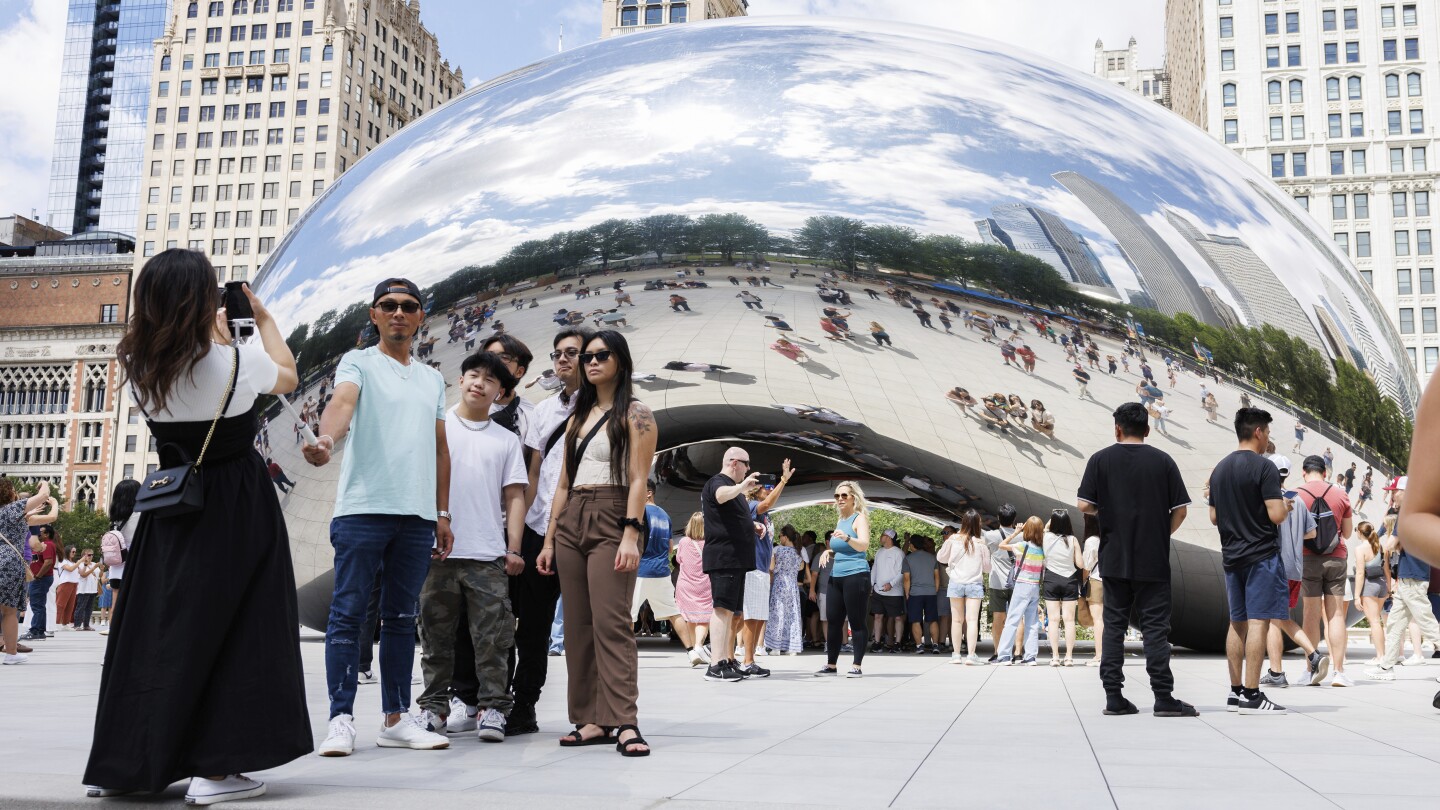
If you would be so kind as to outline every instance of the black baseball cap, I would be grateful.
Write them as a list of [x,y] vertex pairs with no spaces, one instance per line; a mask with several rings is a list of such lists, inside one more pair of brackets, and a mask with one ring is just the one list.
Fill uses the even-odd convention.
[[1316,472],[1323,473],[1327,471],[1327,465],[1323,457],[1316,455],[1309,455],[1302,461],[1302,470],[1307,473]]
[[382,282],[376,286],[372,300],[372,307],[384,296],[391,293],[408,294],[415,298],[417,302],[423,303],[420,288],[412,281],[402,278],[393,278]]

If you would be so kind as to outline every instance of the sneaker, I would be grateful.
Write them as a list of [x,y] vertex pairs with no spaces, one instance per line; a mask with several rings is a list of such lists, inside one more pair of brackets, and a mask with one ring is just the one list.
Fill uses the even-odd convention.
[[1424,666],[1428,664],[1428,660],[1418,651],[1401,662],[1403,665],[1410,666]]
[[725,682],[739,682],[745,678],[727,659],[709,665],[704,675],[705,680]]
[[962,665],[964,662],[964,657],[958,652],[952,652],[950,658],[950,663],[956,665]]
[[1378,656],[1376,656],[1364,662],[1363,666],[1371,667],[1378,666],[1383,660]]
[[745,656],[745,646],[736,646],[734,654],[734,660],[742,660]]
[[1038,666],[1038,662],[1037,658],[1033,657],[1025,658],[1019,663],[1025,666],[1029,666],[1033,667]]
[[1329,658],[1316,651],[1307,657],[1308,666],[1307,670],[1310,676],[1310,686],[1319,686],[1328,675],[1331,663]]
[[841,654],[851,654],[854,650],[853,645],[849,643],[842,644],[841,651],[840,649]]
[[493,708],[486,708],[479,716],[477,736],[479,740],[487,742],[504,742],[507,720],[503,713]]
[[1272,686],[1276,688],[1288,688],[1288,680],[1286,676],[1282,671],[1278,673],[1267,671],[1259,680],[1260,686]]
[[1243,715],[1272,715],[1287,714],[1289,710],[1269,700],[1264,693],[1260,692],[1254,699],[1247,700],[1242,697],[1239,703],[1238,712]]
[[539,732],[534,705],[517,701],[514,706],[507,720],[506,736],[514,736]]
[[441,735],[427,730],[419,717],[405,712],[393,726],[385,726],[382,722],[382,727],[376,739],[377,745],[381,747],[402,748],[421,750],[432,750],[448,748],[450,744],[448,739]]
[[4,654],[0,661],[0,665],[17,665],[26,663],[28,660],[28,655],[18,653],[14,654]]
[[987,659],[987,663],[992,664],[998,663],[999,661],[998,655],[994,654]]
[[46,639],[46,634],[37,634],[32,632],[20,636],[18,640],[25,641],[41,641]]
[[706,659],[703,657],[698,649],[690,649],[688,652],[689,661],[692,668],[706,663]]
[[1319,686],[1324,687],[1332,687],[1335,676],[1340,673],[1332,673],[1320,681]]
[[366,670],[358,673],[357,678],[357,684],[361,685],[378,683],[378,678],[373,670]]
[[973,654],[969,654],[965,660],[965,664],[969,666],[983,666],[988,665],[986,661]]
[[1242,696],[1233,690],[1227,691],[1226,706],[1227,711],[1232,712],[1238,711]]
[[1335,687],[1354,687],[1354,683],[1343,671],[1334,673],[1331,679],[1330,686]]
[[740,672],[746,677],[751,677],[763,678],[771,676],[771,670],[760,667],[757,663],[752,663],[744,666]]
[[925,654],[927,651],[925,644],[915,644],[912,651],[915,654]]
[[1382,667],[1370,668],[1366,670],[1365,675],[1369,680],[1378,681],[1394,681],[1396,678],[1393,669]]
[[826,665],[812,674],[816,677],[838,676],[838,669],[827,666]]
[[846,677],[849,678],[863,678],[863,672],[857,667],[853,667],[847,672]]
[[447,733],[447,718],[428,710],[421,711],[419,721],[427,731],[439,734],[443,734]]
[[227,776],[220,780],[213,780],[201,777],[192,777],[184,800],[186,805],[208,805],[260,796],[267,791],[264,783],[240,774]]
[[1007,667],[1015,665],[1014,659],[1010,657],[1000,658],[993,656],[990,662],[999,666],[1003,666]]
[[320,756],[333,757],[349,756],[354,751],[355,731],[353,723],[353,716],[348,714],[340,714],[330,720],[329,729],[327,736],[317,751]]
[[476,719],[478,712],[477,707],[467,705],[457,697],[451,699],[450,710],[445,726],[441,733],[465,733],[475,730],[477,723]]

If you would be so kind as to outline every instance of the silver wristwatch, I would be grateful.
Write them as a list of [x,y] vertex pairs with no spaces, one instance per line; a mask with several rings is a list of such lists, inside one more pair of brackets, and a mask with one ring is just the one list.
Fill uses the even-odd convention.
[[439,510],[437,514],[437,518],[443,518],[447,520],[452,520],[451,514],[447,511],[443,510]]

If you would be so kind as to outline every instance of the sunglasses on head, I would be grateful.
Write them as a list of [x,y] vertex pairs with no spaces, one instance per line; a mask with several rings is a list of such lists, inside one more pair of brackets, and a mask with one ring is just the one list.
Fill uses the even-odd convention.
[[419,303],[414,301],[407,301],[399,302],[392,300],[383,300],[373,305],[388,314],[393,313],[398,309],[402,311],[406,314],[413,314],[419,311],[421,307]]
[[552,351],[549,356],[552,360],[560,360],[562,356],[573,360],[581,355],[580,349],[570,348],[563,351]]
[[578,359],[582,365],[587,365],[593,362],[604,363],[609,361],[614,353],[610,350],[602,350],[597,352],[586,352],[578,354]]

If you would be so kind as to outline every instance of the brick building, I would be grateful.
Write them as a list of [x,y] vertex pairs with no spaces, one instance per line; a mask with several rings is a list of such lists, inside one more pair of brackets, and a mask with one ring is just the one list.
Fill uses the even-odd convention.
[[63,492],[67,509],[82,501],[96,508],[105,509],[112,484],[110,470],[118,424],[116,402],[120,376],[114,353],[127,319],[135,244],[130,237],[107,232],[92,232],[20,248],[10,247],[0,252],[0,472],[28,482],[45,479]]

